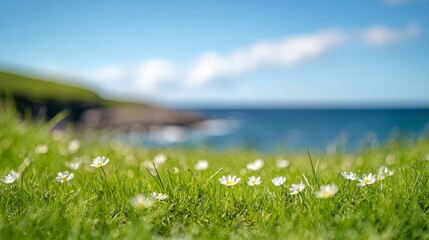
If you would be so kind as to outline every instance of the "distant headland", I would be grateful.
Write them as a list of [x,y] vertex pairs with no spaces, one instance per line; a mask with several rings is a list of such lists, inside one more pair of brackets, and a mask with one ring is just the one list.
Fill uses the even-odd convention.
[[18,112],[24,115],[30,114],[33,118],[49,120],[61,113],[65,113],[65,119],[56,127],[61,127],[71,123],[78,129],[85,129],[89,128],[100,129],[113,129],[127,132],[132,131],[144,131],[153,126],[173,125],[186,126],[194,124],[205,119],[201,116],[188,112],[183,112],[167,109],[149,104],[133,102],[108,100],[101,97],[91,90],[81,87],[74,86],[38,78],[14,73],[7,71],[0,71],[0,102],[12,101]]

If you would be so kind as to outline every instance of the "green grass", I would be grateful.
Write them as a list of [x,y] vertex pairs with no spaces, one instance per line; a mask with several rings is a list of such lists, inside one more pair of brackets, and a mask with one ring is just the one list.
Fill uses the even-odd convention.
[[[237,151],[219,152],[201,149],[150,149],[135,147],[119,142],[112,137],[91,132],[77,134],[70,130],[64,133],[50,131],[51,123],[32,123],[18,120],[12,110],[1,110],[0,115],[0,176],[4,176],[12,169],[23,171],[20,177],[12,184],[0,183],[0,239],[221,239],[429,239],[429,162],[425,159],[429,151],[429,137],[423,137],[415,141],[400,139],[390,142],[381,148],[365,150],[354,154],[347,153],[330,155],[310,151],[314,166],[314,173],[307,153],[277,153],[270,155],[249,151]],[[356,181],[349,182],[340,175],[343,170],[356,172],[360,175],[366,173],[377,173],[377,169],[384,164],[394,171],[394,175],[364,187],[356,187]],[[156,201],[151,207],[138,209],[132,206],[130,200],[138,194],[148,195],[152,192],[166,193],[169,197],[163,202]],[[157,166],[158,175],[150,175],[144,161],[153,159],[158,153],[164,153],[168,159],[164,164]],[[339,192],[328,199],[317,199],[314,193],[324,184],[337,184]],[[299,195],[290,196],[288,187],[293,183],[305,182],[305,175],[310,185]],[[218,180],[222,175],[236,175],[242,179],[240,183],[232,187],[222,186]],[[103,155],[111,160],[104,168],[106,175],[100,169],[88,166],[94,158]],[[246,164],[258,158],[265,159],[265,167],[253,173],[246,170]],[[70,171],[76,176],[68,183],[62,184],[55,180],[57,172]],[[193,166],[200,159],[207,159],[210,164],[209,169],[202,171],[193,171]],[[247,186],[246,181],[250,175],[261,176],[263,184],[253,187]],[[270,180],[278,175],[288,177],[284,188],[274,186]],[[276,168],[275,161],[280,158],[290,159],[290,167],[283,169]],[[80,139],[81,147],[75,152],[68,149],[70,142],[74,139]],[[78,160],[83,162],[78,170],[67,169],[66,163]],[[48,151],[44,154],[35,153],[35,148],[40,145],[48,145]],[[172,170],[178,168],[179,172]]]
[[88,89],[83,87],[60,83],[59,81],[49,80],[38,77],[28,76],[0,70],[0,96],[4,95],[4,96],[9,97],[15,95],[28,98],[37,101],[55,101],[60,103],[65,102],[87,102],[96,104],[105,107],[123,106],[146,107],[153,107],[147,104],[141,103],[123,101],[104,99],[99,96],[94,92]]
[[0,71],[0,91],[7,94],[17,94],[37,100],[42,100],[53,99],[60,102],[69,101],[81,101],[100,102],[101,98],[92,91],[82,88],[53,82],[35,78],[2,71]]

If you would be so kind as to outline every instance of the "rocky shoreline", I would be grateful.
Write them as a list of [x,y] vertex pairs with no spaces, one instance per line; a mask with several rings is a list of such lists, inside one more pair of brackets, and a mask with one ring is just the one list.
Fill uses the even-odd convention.
[[169,125],[182,126],[191,126],[204,120],[204,118],[194,113],[169,110],[157,108],[140,107],[123,107],[101,108],[95,108],[84,111],[81,118],[77,123],[78,128],[85,128],[108,129],[118,130],[126,132],[144,132],[154,126],[165,126]]

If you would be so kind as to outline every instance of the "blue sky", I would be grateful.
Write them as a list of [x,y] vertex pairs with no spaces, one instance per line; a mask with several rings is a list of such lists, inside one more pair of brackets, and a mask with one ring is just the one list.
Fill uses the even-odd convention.
[[173,106],[230,105],[296,105],[400,104],[404,105],[417,104],[429,105],[429,1],[420,0],[328,1],[182,1],[171,2],[151,1],[27,1],[5,0],[0,9],[0,63],[3,68],[20,69],[66,81],[89,86],[105,97],[148,101]]

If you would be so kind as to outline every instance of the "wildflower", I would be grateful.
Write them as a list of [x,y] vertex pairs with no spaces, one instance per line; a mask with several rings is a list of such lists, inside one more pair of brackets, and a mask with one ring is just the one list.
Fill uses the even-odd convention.
[[74,174],[72,173],[70,173],[67,171],[63,172],[59,172],[57,177],[56,178],[57,181],[61,183],[67,182],[74,178]]
[[100,157],[98,157],[94,159],[92,163],[91,162],[90,166],[93,167],[97,168],[102,167],[108,163],[109,161],[109,159],[104,156]]
[[247,167],[248,170],[252,171],[256,171],[261,169],[264,165],[264,161],[261,159],[256,159],[254,162],[248,163],[246,167]]
[[232,176],[228,175],[229,176],[223,176],[223,177],[219,179],[219,182],[224,185],[229,187],[235,185],[241,180],[240,178],[236,178],[236,176]]
[[156,166],[160,165],[166,162],[167,158],[167,156],[165,154],[161,153],[157,155],[156,155],[153,160],[153,162],[154,162]]
[[166,194],[153,192],[151,195],[152,197],[153,198],[159,201],[162,201],[168,198],[168,196]]
[[38,145],[37,147],[36,145],[35,152],[38,154],[44,154],[48,152],[49,148],[47,145]]
[[376,178],[371,174],[373,173],[369,173],[368,175],[363,174],[362,176],[363,177],[358,179],[359,183],[356,185],[360,186],[364,186],[366,185],[373,184],[376,180]]
[[2,180],[3,182],[7,184],[11,184],[12,183],[18,179],[20,175],[16,171],[12,170],[11,170],[8,175],[5,176]]
[[196,168],[194,169],[198,171],[205,170],[209,167],[209,165],[208,161],[204,160],[200,160],[195,164],[194,168]]
[[338,189],[336,185],[334,184],[329,184],[331,185],[327,185],[321,186],[318,192],[316,192],[316,197],[319,198],[329,198],[336,194],[338,191]]
[[80,146],[80,141],[76,139],[72,141],[71,141],[68,146],[68,151],[71,153],[75,153],[79,150]]
[[358,179],[358,177],[356,173],[350,172],[342,172],[342,176],[346,179],[351,180],[355,181],[354,180]]
[[279,168],[287,168],[289,165],[289,161],[284,159],[280,159],[276,161],[276,167]]
[[281,186],[286,180],[286,178],[282,176],[278,176],[280,177],[277,177],[271,180],[274,185],[277,186]]
[[66,166],[74,170],[77,170],[80,166],[80,162],[78,161],[74,161],[76,162],[70,162],[66,163]]
[[257,177],[257,178],[253,176],[251,176],[250,178],[249,176],[248,182],[247,182],[249,186],[251,186],[260,185],[261,183],[260,177]]
[[134,208],[139,209],[147,208],[151,207],[154,203],[153,199],[149,197],[145,196],[141,194],[139,194],[130,199],[131,204]]
[[172,172],[176,174],[180,173],[179,172],[179,168],[175,167],[173,169],[172,167]]
[[381,180],[385,179],[385,176],[391,176],[395,173],[393,171],[388,169],[386,166],[383,166],[379,168],[378,171],[377,179]]
[[391,176],[395,173],[393,171],[384,166],[383,165],[382,169],[384,173],[388,176]]
[[145,168],[151,170],[155,170],[155,167],[153,163],[149,160],[145,160],[140,166],[140,168],[144,169]]
[[305,187],[305,186],[302,182],[298,184],[292,184],[290,190],[291,195],[294,195],[299,193],[300,192],[304,191]]

